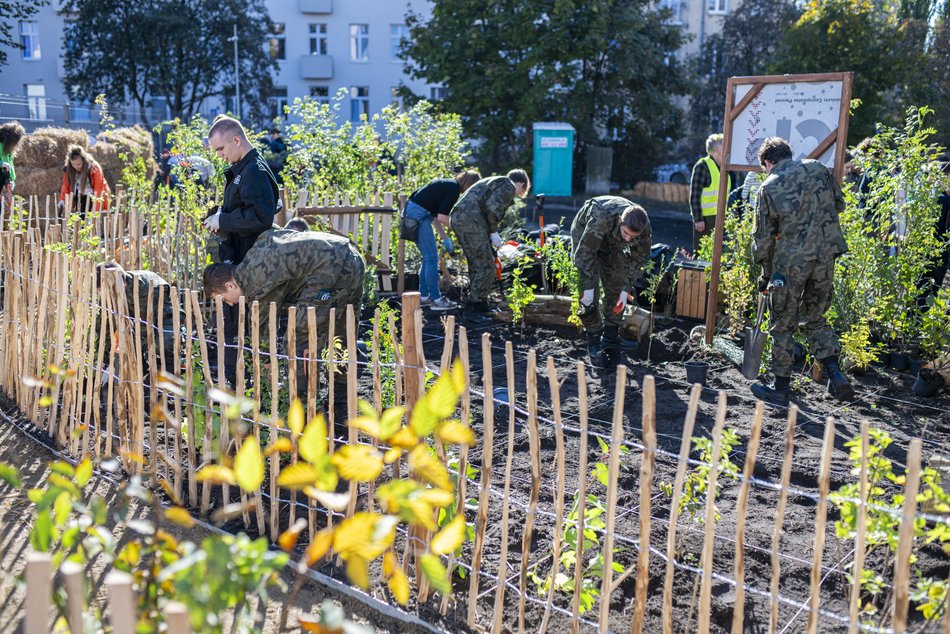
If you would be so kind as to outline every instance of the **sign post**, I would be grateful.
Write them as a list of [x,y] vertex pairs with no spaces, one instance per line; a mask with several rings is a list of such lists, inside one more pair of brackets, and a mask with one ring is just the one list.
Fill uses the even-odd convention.
[[[720,173],[736,170],[762,172],[757,155],[759,148],[766,137],[779,136],[789,141],[796,159],[817,159],[833,170],[836,179],[840,182],[843,168],[852,88],[853,72],[728,78],[727,82],[723,136],[723,162]],[[716,321],[728,178],[720,178],[713,256],[706,315],[705,340],[708,345],[712,343]]]

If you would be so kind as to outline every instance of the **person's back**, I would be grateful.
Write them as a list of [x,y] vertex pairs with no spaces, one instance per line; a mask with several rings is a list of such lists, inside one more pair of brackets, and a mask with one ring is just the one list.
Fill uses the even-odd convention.
[[483,178],[470,187],[461,197],[456,204],[452,212],[476,213],[482,215],[486,220],[489,232],[495,232],[503,216],[515,199],[515,184],[506,176],[493,176]]
[[774,269],[780,270],[793,260],[802,261],[829,260],[848,250],[840,229],[838,215],[845,205],[840,190],[835,183],[831,171],[816,160],[788,160],[780,162],[761,186],[758,193],[758,205],[766,205],[767,212],[777,225],[779,239],[775,240]]

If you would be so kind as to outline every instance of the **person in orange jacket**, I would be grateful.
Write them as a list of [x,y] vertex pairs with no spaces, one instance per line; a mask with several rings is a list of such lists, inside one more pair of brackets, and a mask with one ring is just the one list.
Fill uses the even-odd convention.
[[87,208],[96,211],[104,211],[109,209],[111,194],[109,186],[105,179],[102,167],[81,146],[71,146],[68,151],[66,160],[63,169],[64,173],[58,206],[61,211],[64,207],[67,196],[72,195],[72,211],[77,212],[84,218]]

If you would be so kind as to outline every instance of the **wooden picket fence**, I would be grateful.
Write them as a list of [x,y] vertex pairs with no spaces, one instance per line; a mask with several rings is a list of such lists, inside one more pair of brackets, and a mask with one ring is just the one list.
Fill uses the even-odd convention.
[[[25,584],[26,588],[24,634],[48,634],[51,630],[51,612],[54,576],[51,556],[46,553],[29,552],[26,557]],[[111,633],[116,634],[134,634],[136,630],[136,618],[132,576],[124,572],[114,569],[105,576],[104,583],[108,591],[108,607],[110,614]],[[73,634],[81,634],[86,631],[83,625],[83,615],[86,611],[85,573],[81,564],[66,560],[60,567],[59,571],[66,596],[66,618],[69,631]],[[164,606],[166,629],[167,634],[192,634],[191,626],[186,606],[176,601],[169,601]]]
[[[817,492],[790,487],[798,410],[789,410],[780,482],[762,482],[753,478],[763,414],[761,403],[756,408],[739,485],[735,533],[717,534],[716,509],[721,441],[728,411],[725,392],[719,392],[705,505],[701,555],[696,566],[677,558],[678,511],[700,399],[701,386],[692,386],[678,454],[659,449],[656,436],[656,394],[653,376],[643,379],[641,425],[625,425],[628,368],[618,367],[609,435],[590,429],[587,368],[580,361],[575,368],[579,407],[575,413],[561,411],[561,376],[552,357],[546,360],[547,390],[538,387],[540,368],[534,350],[525,355],[524,400],[518,403],[516,356],[509,340],[500,355],[487,332],[480,337],[481,366],[470,365],[469,334],[450,314],[435,339],[443,345],[439,360],[424,357],[424,321],[417,292],[403,294],[400,329],[392,316],[382,324],[378,312],[367,335],[376,343],[384,332],[395,341],[395,364],[384,365],[374,344],[369,362],[357,359],[357,314],[347,307],[345,332],[317,332],[313,308],[303,316],[290,309],[287,328],[279,332],[276,305],[240,304],[239,341],[248,333],[252,343],[238,355],[237,385],[252,385],[252,410],[242,418],[249,434],[274,440],[291,432],[276,422],[282,413],[278,393],[303,400],[309,419],[320,407],[317,374],[335,367],[345,379],[326,381],[330,452],[341,443],[370,443],[356,428],[333,428],[356,415],[359,397],[381,411],[383,368],[394,371],[395,403],[411,406],[424,391],[426,371],[438,372],[457,357],[470,377],[481,371],[481,383],[464,391],[459,417],[466,421],[480,405],[477,446],[459,451],[457,473],[458,510],[475,522],[474,542],[447,564],[468,571],[467,589],[429,604],[474,628],[498,633],[506,629],[525,631],[528,606],[544,614],[538,631],[546,632],[555,615],[575,633],[583,627],[607,633],[623,581],[635,577],[635,593],[628,610],[630,632],[645,631],[647,600],[660,592],[649,587],[651,561],[665,566],[662,590],[663,632],[673,632],[673,614],[684,606],[673,592],[675,574],[693,574],[698,581],[697,631],[709,631],[713,617],[712,584],[725,582],[735,589],[735,607],[758,601],[768,609],[771,633],[781,626],[781,605],[808,615],[805,631],[816,632],[832,625],[858,632],[860,606],[855,591],[846,615],[821,609],[822,590],[829,574],[841,575],[843,561],[825,562],[830,470],[835,426],[830,419],[825,427]],[[147,473],[152,485],[165,481],[200,516],[247,498],[232,487],[197,482],[196,469],[241,446],[242,435],[231,438],[224,405],[212,395],[228,388],[224,373],[223,308],[184,283],[169,290],[175,321],[167,325],[153,306],[127,305],[118,279],[96,280],[91,259],[42,248],[52,236],[68,236],[69,228],[56,224],[0,234],[4,298],[0,318],[0,388],[61,450],[73,458],[118,459],[129,473]],[[604,564],[597,606],[582,615],[579,582],[569,603],[556,599],[553,588],[542,598],[528,585],[529,573],[541,564],[552,577],[560,571],[568,492],[577,491],[577,533],[583,534],[587,501],[589,453],[598,437],[608,444],[604,527],[597,528]],[[374,485],[352,486],[346,513],[333,512],[276,485],[280,454],[268,457],[270,477],[259,493],[265,503],[243,513],[243,523],[274,540],[299,517],[306,518],[311,541],[316,531],[373,504]],[[814,500],[814,551],[806,596],[786,596],[781,585],[783,567],[802,561],[780,549],[789,494]],[[777,496],[776,508],[756,508],[775,515],[769,588],[756,588],[745,579],[746,515],[753,486]],[[910,553],[920,476],[921,442],[910,444],[898,553]],[[909,607],[909,556],[897,556],[893,577],[892,630],[905,631]],[[295,356],[295,320],[307,319],[310,351],[316,351],[318,335],[341,338],[347,357]],[[496,446],[495,362],[504,367],[507,409],[507,443]],[[637,505],[618,510],[621,462],[639,465]],[[167,364],[161,334],[170,329],[175,335],[173,367],[183,368],[177,381],[160,381],[145,370]],[[675,472],[670,517],[656,517],[657,470]],[[714,572],[714,547],[725,540],[735,544],[730,576]],[[513,467],[516,435],[527,437],[530,472],[520,475]],[[578,475],[567,476],[565,435],[579,440]],[[636,557],[619,575],[611,572],[617,546],[634,550]],[[563,572],[580,580],[585,557],[583,540],[578,541],[575,569]],[[162,228],[153,225],[149,239],[159,251],[170,246]],[[481,456],[477,479],[465,476],[470,452]],[[860,579],[865,545],[859,538],[852,575]],[[734,609],[731,631],[742,632],[745,609]],[[550,527],[550,542],[534,543],[541,521]],[[258,328],[263,310],[271,317],[263,346]],[[505,622],[505,606],[516,605],[517,623]],[[657,526],[668,525],[665,543],[654,543]],[[360,367],[371,373],[371,388],[359,384]],[[551,502],[541,504],[541,486],[554,488]],[[307,371],[307,389],[298,393],[297,374]],[[406,553],[412,555],[413,535],[401,533]],[[128,244],[149,248],[133,229]],[[541,436],[554,438],[554,449],[542,449]],[[509,552],[509,543],[520,536],[521,552]],[[465,509],[466,497],[477,497],[477,510]],[[345,397],[345,412],[337,411],[336,392]],[[868,470],[865,462],[860,473],[865,497]],[[429,589],[420,585],[420,604],[429,601]],[[867,509],[862,503],[858,522],[863,528]]]

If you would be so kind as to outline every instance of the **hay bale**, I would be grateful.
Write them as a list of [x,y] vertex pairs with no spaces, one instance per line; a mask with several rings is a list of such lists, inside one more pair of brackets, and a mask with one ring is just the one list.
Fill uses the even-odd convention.
[[59,153],[59,145],[55,139],[44,135],[31,134],[24,137],[18,147],[15,159],[15,164],[18,169],[25,168],[34,169],[38,168],[45,169],[61,168],[64,162],[65,153]]
[[31,136],[38,136],[47,137],[53,140],[56,144],[55,156],[58,157],[58,165],[63,165],[69,147],[75,145],[85,148],[88,146],[88,133],[83,130],[78,130],[67,128],[46,127],[35,130]]
[[89,150],[103,168],[107,180],[114,191],[116,183],[121,176],[126,163],[120,156],[125,155],[128,161],[140,157],[145,161],[149,180],[153,178],[158,166],[154,159],[154,149],[151,133],[140,125],[127,128],[118,128],[101,133],[96,137],[100,140]]
[[125,163],[119,158],[119,148],[114,144],[103,141],[99,141],[98,143],[89,149],[90,154],[99,163],[103,170],[105,177],[113,191],[119,178],[121,177],[123,168]]
[[52,196],[54,201],[58,199],[63,173],[61,168],[50,169],[18,166],[15,194],[25,197],[38,196],[41,205],[44,205],[46,196]]

